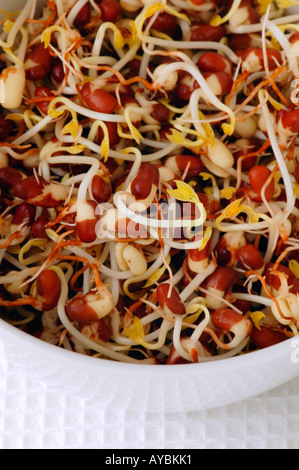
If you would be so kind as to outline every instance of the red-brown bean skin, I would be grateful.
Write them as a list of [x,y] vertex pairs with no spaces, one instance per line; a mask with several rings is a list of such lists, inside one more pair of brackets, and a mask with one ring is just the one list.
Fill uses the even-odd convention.
[[81,92],[83,99],[88,107],[92,110],[98,112],[110,114],[114,112],[114,111],[117,106],[117,102],[116,98],[109,93],[103,90],[98,88],[93,90],[93,89],[90,83],[87,83],[83,85]]
[[289,38],[289,42],[293,44],[294,43],[298,41],[299,39],[299,32],[296,32],[292,34]]
[[[287,282],[290,287],[290,292],[296,295],[299,294],[299,282],[296,277],[291,270],[287,267],[281,264],[279,264],[275,271],[281,272],[287,276]],[[279,290],[281,283],[279,276],[272,272],[274,263],[268,263],[266,267],[264,272],[265,278],[267,285],[272,286],[274,289]]]
[[211,316],[211,320],[213,324],[216,328],[219,328],[226,331],[230,331],[233,326],[243,320],[244,317],[239,313],[229,308],[223,308],[215,310],[215,311]]
[[[234,158],[235,162],[235,166],[237,166],[238,159],[252,153],[256,152],[259,148],[259,143],[257,139],[253,138],[249,138],[247,139],[249,148],[241,148],[233,153]],[[251,168],[255,166],[257,158],[256,156],[251,156],[247,158],[242,159],[241,168],[244,171],[250,171]]]
[[[204,78],[207,79],[212,75],[216,76],[218,80],[221,87],[221,92],[222,94],[226,94],[230,92],[233,85],[233,81],[232,76],[228,73],[224,71],[220,71],[216,72],[204,72],[203,75]],[[198,88],[198,85],[196,81],[194,88]]]
[[5,116],[1,114],[0,115],[0,141],[2,141],[6,139],[12,133],[13,129],[13,121],[8,119],[5,119]]
[[228,58],[221,55],[216,52],[206,52],[202,54],[197,63],[197,65],[202,72],[223,72],[232,73],[232,62]]
[[168,121],[169,116],[169,112],[167,108],[159,103],[155,103],[153,106],[152,115],[153,118],[160,123],[163,124],[163,123]]
[[287,129],[294,133],[298,133],[299,131],[299,108],[294,109],[290,110],[283,109],[277,112],[277,121],[281,120],[282,126]]
[[222,236],[215,247],[214,252],[217,262],[218,266],[223,266],[229,264],[232,256],[231,251],[227,244],[226,238]]
[[118,2],[117,2],[113,0],[103,0],[102,2],[98,3],[102,14],[102,18],[106,23],[106,21],[110,22],[115,23],[120,16],[121,14],[121,8]]
[[36,65],[31,65],[28,63],[29,68],[26,69],[26,60],[25,64],[25,68],[26,78],[29,80],[38,80],[46,77],[49,73],[51,69],[52,58],[49,48],[45,48],[43,44],[37,44],[29,55],[27,60],[33,61]]
[[191,362],[189,361],[188,361],[180,356],[177,352],[174,346],[172,344],[169,355],[167,358],[166,363],[167,365],[182,364],[186,364]]
[[[87,323],[98,320],[98,317],[95,311],[90,307],[86,301],[86,297],[80,293],[75,295],[67,305],[66,303],[66,312],[71,319],[78,322],[83,323]],[[89,295],[91,294],[89,291]]]
[[[261,195],[261,191],[265,183],[270,176],[271,172],[268,168],[262,165],[258,165],[253,167],[252,167],[248,174],[250,183],[252,189],[252,193],[250,195],[251,199],[257,202],[263,202]],[[273,197],[275,190],[275,183],[273,177],[265,189],[264,194],[267,201],[270,201]]]
[[31,226],[34,220],[35,214],[35,207],[31,205],[26,202],[25,202],[23,203],[22,203],[18,206],[17,207],[16,211],[12,219],[12,224],[18,225],[22,224],[26,222],[26,226]]
[[237,280],[237,275],[235,271],[231,268],[226,266],[218,266],[216,269],[203,283],[205,288],[214,288],[224,292],[231,288]]
[[228,44],[231,49],[235,51],[237,49],[246,49],[250,47],[252,43],[252,40],[249,34],[243,33],[245,34],[230,34],[228,37]]
[[251,341],[254,345],[260,349],[263,349],[272,346],[288,339],[287,336],[286,336],[267,327],[261,326],[260,329],[256,328],[253,328],[251,335]]
[[[46,87],[44,86],[40,86],[35,89],[34,95],[36,98],[49,97],[55,97],[54,93]],[[41,102],[43,101],[35,103],[37,107],[41,112],[42,114],[47,115],[48,111],[49,104],[50,102],[46,100],[47,101]]]
[[172,31],[176,28],[177,24],[177,18],[174,16],[166,12],[161,12],[157,17],[153,24],[152,23],[152,28],[157,30],[161,32],[165,32],[166,33]]
[[185,307],[180,298],[174,287],[171,291],[170,297],[168,297],[170,286],[168,283],[158,285],[156,292],[158,302],[163,311],[166,306],[173,314],[180,315],[185,315],[186,311]]
[[99,175],[95,175],[93,178],[91,187],[91,191],[94,198],[98,203],[107,202],[110,198],[112,194],[112,188],[111,183],[109,180],[101,178]]
[[198,262],[203,260],[209,257],[211,249],[211,240],[209,240],[206,244],[206,246],[201,250],[195,249],[191,249],[188,251],[188,255],[192,261]]
[[51,70],[50,74],[53,79],[55,82],[60,84],[63,81],[65,73],[64,70],[62,61],[58,58],[55,58],[52,63]]
[[34,205],[48,208],[55,207],[60,203],[65,201],[57,201],[50,192],[45,196],[42,195],[43,190],[49,183],[40,176],[36,175],[32,175],[16,183],[13,187],[13,191],[14,195]]
[[[96,226],[99,219],[99,217],[95,214],[95,218],[91,219],[82,220],[82,221],[76,223],[76,227],[79,238],[82,242],[87,243],[91,243],[97,238],[96,231]],[[91,200],[86,202],[93,208],[95,213],[97,206],[97,204],[95,201]]]
[[10,188],[12,187],[23,179],[22,175],[17,169],[10,167],[5,167],[0,169],[0,186],[3,188]]
[[145,164],[141,169],[133,180],[131,184],[131,191],[135,198],[138,200],[146,199],[149,195],[152,189],[152,184],[158,186],[159,182],[159,172],[158,168],[154,165],[150,164]]
[[90,8],[88,3],[86,3],[80,10],[78,14],[74,20],[74,25],[79,28],[84,26],[90,21],[91,15]]
[[50,221],[50,220],[48,217],[41,215],[33,222],[32,227],[32,234],[33,238],[48,238],[48,237],[45,230],[47,225]]
[[36,281],[37,290],[39,295],[42,299],[42,308],[45,312],[51,310],[57,306],[59,299],[61,291],[61,285],[60,280],[57,274],[52,270],[43,271],[37,278]]
[[246,244],[245,246],[241,247],[239,251],[238,252],[237,259],[239,264],[245,269],[249,269],[258,270],[262,268],[264,263],[263,258],[261,254],[257,248],[254,245],[250,244]]
[[[277,61],[280,65],[282,62],[282,60],[280,52],[276,50],[271,48],[267,48],[267,58],[269,70],[273,70],[277,68]],[[254,52],[263,68],[264,68],[264,61],[263,50],[262,48],[258,48],[250,47],[243,52],[242,57],[243,61],[253,52]]]
[[297,162],[296,165],[294,174],[296,182],[297,182],[298,185],[299,183],[299,162]]
[[177,155],[176,158],[176,163],[178,167],[178,168],[183,174],[188,165],[188,169],[186,175],[188,178],[191,177],[198,176],[199,173],[203,171],[204,167],[204,166],[200,158],[196,156],[190,155]]
[[191,32],[190,39],[192,41],[213,41],[217,42],[221,40],[220,39],[226,35],[226,30],[224,26],[222,25],[217,26],[213,26],[204,23],[191,28]]

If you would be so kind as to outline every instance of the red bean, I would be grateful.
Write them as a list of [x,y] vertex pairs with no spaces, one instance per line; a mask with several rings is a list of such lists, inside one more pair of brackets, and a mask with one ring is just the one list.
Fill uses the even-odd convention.
[[226,266],[218,266],[216,269],[203,283],[205,288],[213,288],[218,290],[222,292],[225,292],[233,286],[237,279],[237,275],[235,271],[231,268]]
[[297,184],[299,184],[299,162],[296,163],[296,164],[294,176],[295,176],[295,181],[296,179]]
[[156,19],[152,25],[152,28],[158,30],[158,31],[168,33],[176,28],[177,24],[177,18],[174,16],[166,12],[162,12],[160,13],[159,13]]
[[[271,171],[266,167],[262,165],[258,165],[251,168],[248,175],[252,191],[250,194],[251,199],[258,203],[263,201],[261,194],[262,189],[270,175],[271,175]],[[275,191],[275,183],[273,177],[267,186],[264,191],[265,200],[269,201],[272,199]]]
[[294,43],[298,41],[299,39],[299,32],[296,32],[292,34],[289,38],[289,42],[293,44]]
[[221,309],[214,310],[216,311],[211,315],[211,319],[213,324],[216,328],[219,328],[226,331],[230,331],[232,327],[243,320],[244,318],[241,314],[229,308],[221,308]]
[[225,72],[231,75],[233,70],[232,62],[226,57],[219,54],[215,52],[204,52],[200,57],[197,63],[199,69],[203,72]]
[[91,187],[91,191],[94,198],[98,203],[107,202],[110,198],[112,194],[112,187],[109,178],[105,178],[105,179],[98,175],[95,175],[93,178]]
[[204,248],[200,250],[196,249],[191,249],[188,251],[188,255],[192,261],[197,262],[201,261],[209,257],[211,249],[211,240],[209,240],[206,244]]
[[208,24],[201,24],[191,28],[191,33],[190,40],[193,41],[213,41],[217,42],[221,40],[220,39],[226,35],[226,31],[224,26],[222,25],[216,26],[212,26]]
[[33,222],[32,227],[32,234],[33,238],[48,238],[48,237],[45,231],[47,225],[50,221],[50,219],[48,217],[41,215]]
[[75,18],[74,21],[74,25],[79,28],[86,25],[90,20],[91,16],[90,8],[88,3],[86,3],[80,10],[78,14]]
[[221,266],[229,264],[231,260],[231,251],[228,245],[227,246],[227,241],[225,237],[223,235],[215,247],[214,251],[218,266]]
[[155,103],[153,106],[152,115],[153,118],[161,124],[168,121],[169,116],[169,112],[167,108],[159,103]]
[[230,34],[228,37],[228,44],[231,49],[235,51],[237,49],[247,49],[252,46],[253,41],[250,35],[245,33],[246,34]]
[[[243,61],[243,66],[247,69],[248,68],[251,72],[256,71],[263,70],[265,66],[264,61],[263,48],[258,48],[250,47],[243,52],[242,57]],[[278,64],[282,64],[282,58],[280,52],[275,49],[267,48],[266,53],[269,70],[273,70],[277,68]],[[258,65],[253,71],[250,64],[254,59],[251,58],[255,57],[255,62],[258,61]],[[246,61],[248,61],[248,65],[244,65],[244,63],[247,64]]]
[[55,82],[60,84],[63,81],[65,74],[62,61],[60,59],[56,58],[55,58],[52,65],[50,75],[51,73],[51,76]]
[[[97,205],[95,201],[88,201],[82,204],[78,209],[77,214],[76,227],[79,238],[82,242],[87,243],[92,243],[97,237],[96,226],[99,219],[95,212]],[[90,212],[89,207],[93,209]],[[85,216],[85,211],[86,213],[86,219]]]
[[[291,270],[287,267],[281,264],[279,264],[275,271],[283,273],[286,277],[290,292],[296,295],[299,294],[299,282],[296,277]],[[268,263],[264,272],[265,278],[267,285],[272,286],[275,290],[279,290],[281,286],[281,282],[279,276],[273,273],[273,269],[274,263]]]
[[33,49],[26,61],[24,66],[26,74],[26,78],[30,80],[38,80],[46,77],[49,73],[51,68],[52,59],[49,48],[45,48],[43,44],[37,44]]
[[[40,86],[35,89],[34,95],[36,98],[49,97],[55,97],[54,93],[51,90],[44,86]],[[51,102],[47,101],[41,102],[43,101],[39,102],[36,103],[36,104],[38,108],[41,112],[42,114],[47,115],[48,111],[49,103]]]
[[44,207],[55,207],[61,203],[65,202],[65,198],[67,194],[65,188],[61,185],[55,185],[53,184],[50,192],[47,188],[50,184],[40,176],[36,175],[32,175],[16,183],[13,187],[13,192],[15,196],[28,202],[33,205]]
[[12,225],[17,225],[24,224],[28,226],[31,226],[34,220],[35,214],[35,207],[34,207],[26,202],[20,204],[17,208],[12,220]]
[[253,344],[257,347],[261,349],[266,348],[270,346],[272,346],[288,339],[284,334],[278,332],[267,327],[261,326],[260,329],[256,328],[253,328],[253,330],[251,334],[251,340]]
[[159,304],[162,310],[167,311],[175,315],[185,315],[186,311],[185,307],[180,298],[177,292],[174,288],[171,289],[169,298],[168,296],[170,288],[170,284],[166,283],[159,285],[156,290],[157,298]]
[[97,112],[110,114],[113,113],[117,105],[117,99],[109,93],[101,89],[97,88],[94,89],[90,83],[83,84],[83,86],[81,91],[83,99],[88,107],[93,110]]
[[98,4],[101,11],[103,21],[115,23],[120,16],[121,14],[121,8],[118,2],[114,0],[104,0]]
[[248,269],[259,270],[263,267],[264,263],[263,258],[260,252],[254,245],[251,244],[247,244],[239,250],[237,258],[238,262],[244,269]]
[[186,176],[187,178],[198,176],[201,171],[202,173],[204,166],[200,158],[200,157],[192,155],[177,155],[175,156],[167,157],[165,160],[165,166],[170,169],[176,174],[182,175],[187,169]]
[[289,110],[285,109],[278,111],[277,116],[277,121],[280,121],[282,125],[285,129],[289,129],[290,131],[294,133],[298,133],[299,131],[299,108]]
[[[216,95],[228,94],[231,90],[233,85],[233,81],[232,76],[228,73],[224,71],[219,71],[217,72],[205,72],[204,71],[203,76],[212,90]],[[197,88],[197,83],[195,83],[195,88]]]
[[13,121],[9,120],[10,119],[5,119],[5,116],[2,114],[0,114],[0,141],[3,141],[12,133],[13,129]]
[[61,291],[61,285],[60,280],[57,274],[52,270],[45,270],[37,277],[36,284],[38,293],[42,303],[41,306],[42,310],[47,311],[51,310],[57,306],[59,299]]
[[152,185],[158,186],[159,182],[159,171],[156,166],[149,163],[144,165],[138,173],[131,183],[131,192],[136,200],[142,200],[147,198],[150,194],[152,190]]
[[78,321],[82,323],[87,323],[98,320],[98,317],[96,313],[88,304],[86,300],[86,296],[80,293],[73,297],[70,302],[66,306],[66,311],[69,317],[73,320]]
[[16,169],[12,167],[4,167],[0,169],[0,186],[3,188],[10,188],[12,187],[23,179],[22,173],[20,172]]

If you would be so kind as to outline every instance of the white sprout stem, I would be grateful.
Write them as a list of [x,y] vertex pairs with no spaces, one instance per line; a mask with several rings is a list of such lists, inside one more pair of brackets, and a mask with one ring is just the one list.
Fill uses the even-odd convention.
[[182,346],[180,339],[181,331],[183,320],[182,316],[176,316],[174,325],[173,334],[173,344],[175,349],[180,356],[188,361],[192,360],[191,359],[190,354],[185,351]]
[[26,132],[13,141],[14,144],[19,145],[29,140],[46,127],[49,123],[53,121],[53,120],[54,119],[49,116],[45,116],[45,117],[41,119],[38,123]]
[[[111,280],[111,290],[113,301],[115,307],[119,299],[119,295],[120,291],[119,286],[119,281],[116,277],[112,277]],[[114,250],[115,246],[115,242],[110,242],[110,257],[111,269],[115,271],[118,271],[118,267]]]
[[202,309],[205,315],[204,319],[197,325],[194,331],[190,337],[190,340],[195,343],[198,341],[204,330],[208,325],[210,321],[210,313],[208,309],[203,305],[200,305],[199,308]]
[[142,161],[142,155],[139,149],[132,147],[130,147],[126,149],[126,151],[131,152],[135,155],[135,159],[130,171],[124,183],[123,184],[123,188],[121,188],[125,191],[132,180],[134,179],[138,172],[140,168]]
[[[271,122],[270,115],[267,104],[266,103],[262,105],[262,110],[266,125],[267,131],[273,152],[280,170],[282,178],[284,182],[284,188],[285,186],[287,204],[285,209],[283,211],[283,215],[282,220],[283,222],[288,218],[291,213],[294,206],[295,200],[295,196],[293,192],[293,188],[291,179],[283,156],[276,138],[275,131],[272,126]],[[258,94],[260,102],[262,102],[264,98],[262,89]]]
[[[254,24],[246,25],[241,25],[234,28],[231,28],[229,25],[227,28],[227,32],[230,33],[238,34],[251,33],[261,32],[262,28],[262,23],[258,23]],[[293,14],[295,15],[291,15],[283,17],[276,18],[270,21],[274,24],[277,25],[282,25],[288,23],[295,23],[299,21],[299,14]],[[264,18],[261,18],[261,22],[262,20]]]
[[99,163],[98,159],[91,157],[85,156],[81,156],[82,160],[79,160],[80,156],[77,155],[76,157],[65,157],[67,156],[59,157],[61,156],[53,157],[45,157],[49,163],[56,164],[64,163],[77,164],[82,163],[91,165],[91,167],[85,175],[80,185],[77,197],[77,203],[84,202],[86,201],[86,197],[89,185],[90,185],[94,176],[99,168]]
[[85,4],[89,2],[89,0],[79,0],[71,9],[69,13],[68,14],[66,19],[69,26],[73,26],[73,23],[76,17]]
[[287,38],[284,34],[278,27],[278,26],[273,23],[273,21],[266,20],[265,25],[279,43],[286,53],[287,53],[290,47],[290,44]]
[[196,67],[186,63],[182,62],[175,62],[166,65],[158,79],[156,84],[160,83],[162,84],[164,80],[170,72],[178,70],[183,70],[189,73],[193,76],[200,86],[202,90],[208,99],[216,108],[221,110],[229,116],[230,116],[232,122],[234,122],[235,118],[233,111],[219,100],[212,91],[203,76],[200,72]]
[[61,269],[55,267],[55,271],[59,277],[61,284],[61,292],[57,307],[58,316],[61,322],[71,335],[78,340],[87,347],[98,352],[103,355],[119,361],[134,363],[139,363],[139,361],[127,356],[127,355],[118,353],[112,350],[107,347],[93,341],[88,338],[79,331],[71,322],[68,318],[65,311],[65,305],[68,299],[68,285],[65,278],[64,274]]
[[250,341],[250,337],[246,337],[240,344],[231,350],[228,351],[224,353],[222,353],[216,356],[208,356],[206,357],[198,356],[198,362],[202,363],[205,362],[211,362],[219,360],[224,360],[222,359],[233,357],[239,354],[246,346],[249,342]]
[[35,0],[28,0],[25,5],[20,14],[16,19],[14,22],[12,27],[8,34],[6,42],[0,40],[0,46],[4,48],[10,48],[13,46],[14,42],[16,36],[23,24],[29,16]]
[[204,271],[196,275],[189,283],[180,294],[180,299],[181,297],[182,302],[185,302],[194,292],[208,276],[214,272],[217,266],[216,262],[212,260]]
[[252,294],[238,293],[235,292],[231,295],[236,299],[242,300],[246,300],[259,304],[263,304],[263,305],[271,307],[273,303],[274,302],[270,299],[262,296]]

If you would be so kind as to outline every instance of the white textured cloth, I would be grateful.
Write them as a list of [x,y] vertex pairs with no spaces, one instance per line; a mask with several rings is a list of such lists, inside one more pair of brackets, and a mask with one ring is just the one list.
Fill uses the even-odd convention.
[[12,366],[9,370],[0,366],[0,449],[213,449],[299,449],[299,377],[267,393],[225,407],[199,412],[157,414],[153,413],[135,413],[131,410],[102,408],[100,396],[97,402],[78,398],[74,393],[57,390],[49,390],[45,384]]

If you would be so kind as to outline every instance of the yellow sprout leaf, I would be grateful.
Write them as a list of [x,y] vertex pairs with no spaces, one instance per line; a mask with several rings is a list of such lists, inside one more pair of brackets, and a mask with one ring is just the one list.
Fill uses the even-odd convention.
[[293,190],[296,197],[297,198],[299,198],[299,184],[295,183],[294,186]]
[[266,11],[268,7],[272,2],[273,4],[273,0],[258,0],[259,6],[259,12],[260,14],[264,14]]
[[231,186],[225,188],[221,190],[220,191],[220,198],[222,198],[230,200],[235,192],[237,190],[233,187],[229,187]]
[[124,331],[129,338],[133,341],[138,344],[144,344],[144,330],[141,322],[139,318],[135,316],[134,316],[133,321],[133,323],[132,327],[124,327]]
[[224,123],[223,123],[221,127],[222,127],[223,132],[229,136],[231,136],[233,134],[234,130],[234,126],[230,124]]
[[[166,269],[166,268],[165,264],[158,269],[148,278],[146,284],[142,287],[145,288],[146,288],[152,285],[158,281],[164,273]],[[171,259],[172,258],[168,255],[166,259],[167,264],[169,264]]]
[[296,277],[298,280],[299,278],[299,263],[294,259],[293,259],[289,261],[289,268]]
[[176,199],[181,201],[188,202],[198,203],[200,202],[198,197],[193,188],[188,184],[182,181],[178,180],[174,180],[177,186],[177,189],[171,190],[167,190],[168,194]]
[[13,26],[13,22],[9,20],[6,20],[4,23],[3,28],[4,32],[9,33]]
[[260,311],[257,311],[250,313],[250,315],[249,315],[255,327],[260,330],[261,329],[259,325],[259,322],[266,316]]
[[79,124],[77,119],[72,119],[69,123],[65,125],[61,131],[62,136],[63,135],[70,134],[73,138],[74,139],[77,137],[79,128]]
[[53,32],[57,31],[63,34],[65,33],[65,31],[61,26],[57,25],[52,25],[44,30],[41,36],[41,42],[44,43],[44,47],[47,48],[49,45],[51,41],[51,36]]

